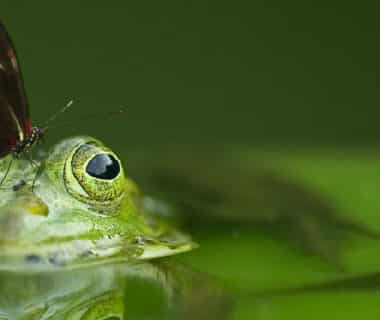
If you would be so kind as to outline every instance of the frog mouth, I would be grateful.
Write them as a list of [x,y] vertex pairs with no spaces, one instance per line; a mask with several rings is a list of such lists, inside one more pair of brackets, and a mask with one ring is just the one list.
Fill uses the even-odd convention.
[[4,216],[5,222],[1,224],[0,235],[0,270],[14,271],[39,272],[43,270],[49,270],[84,268],[88,266],[123,262],[132,263],[168,256],[192,250],[197,247],[188,235],[166,225],[160,225],[142,227],[130,226],[131,221],[127,220],[122,225],[117,218],[108,217],[105,225],[103,221],[104,217],[88,216],[86,212],[78,210],[71,210],[55,216],[49,217],[18,213]]
[[151,238],[143,238],[139,236],[132,241],[119,237],[110,239],[92,240],[71,240],[58,243],[26,245],[14,244],[9,243],[0,245],[0,271],[21,272],[31,272],[52,271],[66,269],[74,269],[90,267],[100,265],[123,263],[130,263],[134,264],[143,261],[172,255],[190,251],[198,246],[196,243],[186,240],[169,243],[170,242]]
[[120,239],[98,240],[75,239],[59,242],[31,244],[9,243],[2,243],[0,246],[0,270],[36,272],[45,271],[51,271],[63,269],[74,269],[96,264],[105,264],[120,261],[126,261],[131,260],[139,254],[138,246],[129,246],[128,255],[120,255],[127,250],[123,250],[124,245]]

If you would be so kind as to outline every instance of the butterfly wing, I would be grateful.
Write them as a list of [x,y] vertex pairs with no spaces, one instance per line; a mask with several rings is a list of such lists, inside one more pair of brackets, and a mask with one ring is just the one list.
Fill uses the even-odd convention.
[[0,21],[0,158],[9,153],[12,147],[19,141],[30,135],[30,127],[28,101],[26,96],[22,74],[19,65],[14,46],[4,25]]

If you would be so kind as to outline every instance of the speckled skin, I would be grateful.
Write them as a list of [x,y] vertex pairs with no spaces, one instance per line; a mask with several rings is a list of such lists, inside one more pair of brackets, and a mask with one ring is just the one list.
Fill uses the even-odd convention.
[[[84,267],[94,264],[102,264],[118,261],[139,261],[174,254],[192,249],[194,246],[189,237],[163,224],[153,216],[147,216],[143,206],[143,197],[133,181],[126,177],[122,164],[117,155],[94,138],[81,136],[65,140],[55,146],[37,166],[32,166],[28,160],[13,159],[12,167],[1,188],[0,209],[0,270],[48,270],[62,268],[70,269]],[[120,172],[113,180],[102,180],[90,176],[85,169],[88,162],[98,153],[110,153],[120,164]],[[0,161],[0,177],[5,172],[11,158],[8,157]]]

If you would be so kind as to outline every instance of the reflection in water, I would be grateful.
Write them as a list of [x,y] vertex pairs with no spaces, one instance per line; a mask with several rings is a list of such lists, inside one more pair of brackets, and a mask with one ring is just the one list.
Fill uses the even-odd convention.
[[[43,319],[97,320],[150,319],[211,319],[228,319],[232,310],[232,300],[225,289],[219,286],[213,279],[202,273],[194,271],[181,265],[161,261],[156,264],[145,263],[132,265],[110,265],[77,270],[65,270],[37,273],[4,272],[0,274],[1,291],[0,300],[0,319],[32,320]],[[268,303],[273,303],[275,297],[296,297],[300,294],[308,294],[321,292],[350,291],[378,289],[378,283],[379,273],[371,275],[354,277],[303,287],[235,296],[239,300],[249,301],[250,305],[256,309]]]
[[35,273],[4,272],[0,274],[1,291],[0,300],[0,319],[20,319],[24,320],[41,319],[99,320],[104,319],[146,319],[150,318],[159,319],[173,318],[178,319],[206,319],[211,311],[221,319],[228,315],[229,307],[228,299],[224,295],[224,291],[205,275],[191,270],[182,266],[161,262],[156,264],[112,265],[75,270],[65,270]]
[[94,269],[68,270],[25,274],[4,272],[0,274],[1,280],[1,292],[0,303],[2,315],[2,319],[108,319],[123,319],[124,314],[123,293],[123,285],[118,268],[109,266]]

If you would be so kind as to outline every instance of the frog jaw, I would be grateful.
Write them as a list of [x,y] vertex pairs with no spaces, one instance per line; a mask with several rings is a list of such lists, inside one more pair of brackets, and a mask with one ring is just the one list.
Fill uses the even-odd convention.
[[171,255],[191,250],[196,247],[187,236],[173,229],[161,227],[154,230],[140,221],[138,216],[129,216],[125,219],[127,215],[113,216],[90,215],[87,211],[76,209],[62,211],[57,215],[44,216],[34,215],[27,211],[10,212],[11,222],[7,223],[11,230],[9,237],[0,239],[0,270],[38,272],[45,270],[55,270],[65,268],[72,269],[119,262],[133,262]]

